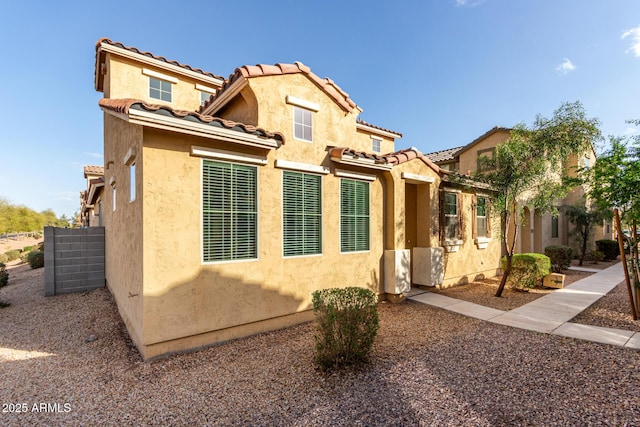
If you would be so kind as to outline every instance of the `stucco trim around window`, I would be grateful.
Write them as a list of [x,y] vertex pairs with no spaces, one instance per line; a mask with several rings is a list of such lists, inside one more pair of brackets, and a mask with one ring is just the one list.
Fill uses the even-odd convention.
[[177,78],[161,73],[148,69],[144,68],[142,70],[142,74],[147,76],[152,77],[169,82],[175,84],[177,84],[179,80]]
[[478,249],[486,249],[491,241],[491,238],[487,237],[479,237],[474,240],[474,242]]
[[136,149],[135,147],[131,147],[127,152],[124,158],[123,163],[125,165],[129,165],[135,161],[136,153]]
[[276,168],[292,170],[297,171],[314,173],[321,174],[325,175],[330,173],[329,168],[320,165],[316,165],[297,162],[290,161],[286,160],[278,159],[275,162],[275,166]]
[[287,95],[285,99],[286,103],[292,105],[300,107],[315,112],[319,112],[320,108],[319,104],[299,98],[291,95]]
[[413,181],[419,183],[433,183],[436,181],[433,177],[405,172],[401,172],[401,178],[406,180],[410,182],[411,181]]
[[238,162],[260,165],[267,165],[267,157],[263,156],[229,151],[197,146],[191,146],[191,155],[198,157],[208,158],[227,161]]
[[360,173],[339,169],[335,169],[335,176],[343,178],[348,178],[372,182],[378,178],[374,175]]

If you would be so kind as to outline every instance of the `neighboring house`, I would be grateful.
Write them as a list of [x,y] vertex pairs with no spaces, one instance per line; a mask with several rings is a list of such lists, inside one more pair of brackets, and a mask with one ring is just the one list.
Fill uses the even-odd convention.
[[84,176],[87,181],[87,189],[81,192],[80,196],[81,202],[80,217],[81,227],[102,226],[102,198],[104,190],[104,166],[99,166],[89,165],[84,167]]
[[395,142],[402,134],[364,122],[358,117],[362,111],[332,80],[318,77],[302,63],[240,67],[227,79],[102,38],[96,45],[95,88],[105,94],[99,104],[104,113],[105,195],[102,208],[105,230],[106,280],[132,339],[145,359],[291,325],[312,319],[311,292],[323,288],[354,286],[367,287],[386,299],[396,300],[413,285],[450,285],[497,274],[501,242],[491,238],[490,192],[460,185],[415,148],[396,151]]
[[[523,253],[530,252],[544,253],[544,247],[551,245],[565,245],[572,246],[579,253],[579,246],[572,234],[573,226],[562,212],[555,216],[550,214],[539,214],[534,210],[524,206],[524,220],[520,226],[519,235],[515,252]],[[483,156],[492,157],[496,146],[509,139],[511,128],[495,127],[464,146],[427,154],[425,155],[439,166],[446,169],[468,175],[475,173],[480,166],[479,158]],[[572,156],[564,167],[566,173],[571,176],[576,176],[578,169],[592,166],[596,160],[595,152],[591,150],[582,157]],[[583,187],[576,187],[570,191],[564,199],[558,199],[555,205],[559,208],[577,203],[585,194]],[[594,240],[604,238],[611,238],[611,227],[603,224],[595,228]]]

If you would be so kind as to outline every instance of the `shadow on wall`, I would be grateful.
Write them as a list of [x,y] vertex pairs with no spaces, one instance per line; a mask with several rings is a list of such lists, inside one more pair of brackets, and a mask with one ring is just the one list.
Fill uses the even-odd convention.
[[[377,293],[381,292],[377,270],[371,270],[371,281],[365,284],[352,283],[334,275],[330,280],[318,276],[316,283],[307,283],[297,282],[293,279],[288,283],[278,282],[273,284],[247,281],[241,278],[223,274],[200,267],[197,272],[187,279],[172,285],[168,289],[155,292],[149,285],[144,297],[144,329],[143,336],[144,344],[148,346],[184,338],[194,339],[195,347],[200,347],[231,339],[285,327],[313,319],[312,294],[316,289],[363,285]],[[201,335],[212,334],[213,341]],[[138,298],[138,295],[130,295],[129,298]],[[337,286],[326,285],[337,282]]]

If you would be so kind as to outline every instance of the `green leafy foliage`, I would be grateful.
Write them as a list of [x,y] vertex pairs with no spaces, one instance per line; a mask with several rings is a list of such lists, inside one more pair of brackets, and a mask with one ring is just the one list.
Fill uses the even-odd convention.
[[5,254],[7,257],[8,261],[13,261],[19,259],[21,252],[20,250],[16,249],[5,252]]
[[24,232],[40,231],[46,226],[53,226],[64,227],[72,225],[64,214],[58,219],[54,213],[50,208],[39,213],[25,206],[15,205],[11,204],[5,198],[0,198],[0,235],[5,233]]
[[559,273],[563,270],[566,270],[571,264],[573,256],[573,250],[571,247],[563,245],[551,245],[544,248],[545,255],[549,257],[551,266],[551,271]]
[[4,263],[0,263],[0,288],[6,286],[8,283],[9,278],[9,274],[6,270],[6,267]]
[[[550,273],[551,263],[550,258],[546,255],[535,253],[527,253],[523,254],[514,254],[512,258],[511,274],[509,276],[507,282],[511,287],[518,289],[525,289],[534,288],[538,282]],[[502,261],[503,268],[506,268],[507,259],[503,256]]]
[[335,288],[316,291],[312,294],[312,298],[317,327],[317,333],[315,337],[315,362],[322,369],[362,363],[366,360],[375,340],[379,326],[379,321],[377,309],[377,297],[375,293],[367,289],[355,287]]
[[587,251],[588,244],[592,237],[594,225],[602,222],[605,218],[609,219],[612,215],[612,211],[608,210],[602,210],[598,205],[588,206],[585,198],[583,198],[574,205],[564,207],[565,213],[569,220],[575,227],[572,233],[577,239],[581,249],[580,258],[580,266],[583,262]]
[[597,119],[587,118],[583,108],[579,102],[564,103],[556,110],[551,118],[537,116],[533,126],[529,128],[523,124],[515,126],[510,132],[509,140],[497,146],[493,156],[480,157],[478,171],[473,175],[473,179],[487,184],[495,191],[493,201],[495,210],[500,213],[503,250],[508,260],[503,278],[495,296],[500,296],[511,273],[511,263],[519,236],[517,231],[509,233],[511,224],[521,224],[523,220],[522,210],[527,206],[543,213],[554,210],[555,201],[559,198],[563,198],[574,183],[564,178],[564,168],[571,156],[581,156],[590,151],[593,142],[600,138],[599,123]]
[[586,259],[594,264],[598,264],[597,263],[605,260],[605,255],[603,252],[599,251],[595,251],[589,252],[586,257]]
[[5,264],[9,261],[9,260],[7,255],[3,253],[4,254],[0,254],[0,263]]
[[28,255],[27,259],[31,268],[34,269],[40,268],[44,267],[44,252],[40,251],[33,251],[28,254]]
[[620,255],[620,251],[619,244],[616,240],[603,239],[595,241],[596,247],[598,251],[604,253],[604,260],[614,260]]

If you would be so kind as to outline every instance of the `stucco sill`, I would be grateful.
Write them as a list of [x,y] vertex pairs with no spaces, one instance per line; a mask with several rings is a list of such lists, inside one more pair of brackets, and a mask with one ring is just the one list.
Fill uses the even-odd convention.
[[483,237],[478,237],[480,238],[476,238],[475,241],[474,241],[478,248],[479,249],[483,249],[487,248],[489,243],[491,242],[491,238]]
[[444,246],[447,252],[451,253],[459,251],[460,247],[463,243],[463,240],[445,240],[444,242]]

